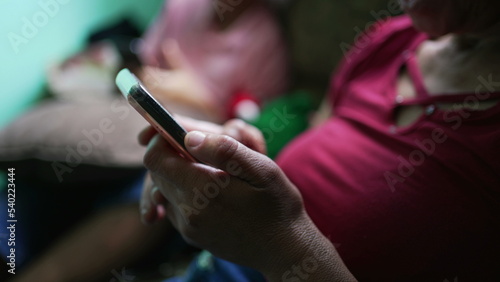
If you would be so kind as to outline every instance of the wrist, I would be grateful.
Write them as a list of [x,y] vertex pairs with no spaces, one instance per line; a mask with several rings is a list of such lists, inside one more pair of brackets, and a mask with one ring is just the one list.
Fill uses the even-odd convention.
[[290,227],[286,235],[281,237],[273,244],[273,248],[269,257],[268,263],[260,269],[269,281],[356,281],[345,266],[332,243],[325,237],[321,233],[307,215],[305,215]]

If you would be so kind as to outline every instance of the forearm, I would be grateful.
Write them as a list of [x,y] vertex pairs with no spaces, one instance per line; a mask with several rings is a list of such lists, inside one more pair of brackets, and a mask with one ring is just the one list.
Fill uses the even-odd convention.
[[287,239],[282,240],[276,251],[281,250],[274,260],[269,269],[263,269],[262,271],[271,282],[278,281],[356,281],[343,262],[332,243],[325,237],[320,232],[307,216],[304,223],[299,223],[289,234]]

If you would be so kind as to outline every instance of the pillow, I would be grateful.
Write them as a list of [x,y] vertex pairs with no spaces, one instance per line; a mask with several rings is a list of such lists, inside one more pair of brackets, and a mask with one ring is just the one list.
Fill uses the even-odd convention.
[[83,177],[91,177],[95,179],[112,177],[109,172],[126,172],[132,169],[142,169],[142,160],[146,149],[139,144],[137,138],[140,131],[147,126],[147,122],[119,95],[115,98],[102,98],[84,102],[77,102],[54,100],[49,100],[40,104],[30,111],[19,118],[0,132],[0,167],[5,168],[12,167],[16,168],[16,174],[20,173],[19,166],[32,170],[36,168],[37,173],[43,172],[44,178],[60,181],[79,181]]

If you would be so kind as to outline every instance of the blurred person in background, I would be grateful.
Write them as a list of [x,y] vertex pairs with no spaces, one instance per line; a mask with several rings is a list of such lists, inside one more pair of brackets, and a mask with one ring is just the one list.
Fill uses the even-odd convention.
[[[148,88],[152,90],[160,101],[174,112],[206,120],[222,122],[231,117],[245,116],[244,109],[238,109],[237,104],[242,101],[253,102],[255,107],[247,110],[252,118],[259,113],[258,106],[284,93],[288,84],[288,57],[282,32],[268,2],[274,1],[254,0],[230,1],[226,0],[167,0],[165,4],[162,13],[146,34],[140,48],[140,58],[146,67],[141,70],[139,76]],[[191,83],[190,76],[195,76],[200,85]]]

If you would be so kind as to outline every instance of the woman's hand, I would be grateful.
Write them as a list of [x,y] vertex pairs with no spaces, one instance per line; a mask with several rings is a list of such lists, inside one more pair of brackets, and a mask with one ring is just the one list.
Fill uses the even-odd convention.
[[157,199],[155,193],[160,193],[165,197],[164,214],[189,243],[206,249],[220,257],[255,267],[261,267],[260,262],[266,261],[265,253],[282,248],[281,243],[289,236],[295,240],[296,235],[306,218],[300,193],[288,180],[274,162],[265,156],[247,147],[227,135],[209,134],[196,131],[186,135],[186,145],[190,153],[205,164],[191,162],[179,156],[165,140],[156,134],[151,140],[145,158],[145,165],[150,171],[154,188],[153,199]]
[[[267,152],[265,140],[261,131],[255,127],[239,119],[233,119],[228,121],[221,125],[210,122],[203,121],[179,115],[174,115],[176,120],[188,131],[199,131],[216,134],[229,136],[255,151],[264,154]],[[157,134],[156,130],[152,126],[148,126],[139,134],[139,143],[145,146],[149,143],[153,136]]]
[[[176,115],[175,118],[187,131],[191,131],[195,130],[230,136],[246,146],[262,154],[266,154],[266,147],[264,138],[261,132],[256,128],[248,124],[241,120],[237,119],[230,120],[223,125],[220,125],[208,122],[196,120],[191,118]],[[158,188],[154,186],[148,173],[145,180],[142,193],[140,208],[143,222],[148,223],[152,223],[165,217],[165,210],[164,205],[166,201],[165,197],[161,194]],[[139,142],[143,145],[147,145],[151,140],[158,133],[153,127],[149,126],[142,131],[139,136]]]
[[162,46],[162,51],[164,63],[168,65],[169,69],[162,69],[150,66],[143,67],[139,73],[139,77],[143,83],[158,101],[168,109],[178,114],[193,116],[202,119],[220,122],[225,119],[220,104],[215,100],[213,95],[202,78],[194,71],[188,62],[178,44],[175,40],[167,40]]
[[[149,130],[144,131],[140,138],[143,144],[148,143],[148,150],[145,156],[145,165],[149,169],[151,178],[142,201],[156,208],[149,207],[143,217],[147,221],[156,220],[161,217],[167,217],[184,238],[191,244],[208,250],[218,257],[255,268],[263,273],[272,281],[298,281],[310,279],[312,281],[345,281],[354,279],[346,269],[332,245],[318,230],[306,214],[300,193],[275,163],[263,154],[244,145],[233,138],[222,134],[225,126],[215,127],[216,134],[197,131],[190,132],[186,135],[185,144],[190,154],[203,163],[194,163],[183,158],[160,136]],[[250,141],[254,148],[260,148],[259,142]],[[235,135],[245,135],[247,131],[236,131]],[[187,121],[186,127],[192,129]],[[255,140],[253,136],[246,140]],[[195,127],[201,123],[193,123]]]

